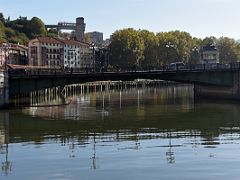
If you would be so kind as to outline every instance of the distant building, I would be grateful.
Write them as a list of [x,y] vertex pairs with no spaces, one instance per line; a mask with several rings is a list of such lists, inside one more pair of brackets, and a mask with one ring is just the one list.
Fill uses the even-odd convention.
[[111,39],[109,38],[110,39],[105,39],[103,42],[103,47],[108,47],[111,43]]
[[64,39],[60,39],[58,40],[64,43],[64,68],[80,68],[80,42],[73,40]]
[[80,17],[76,19],[76,32],[75,30],[76,34],[76,39],[81,42],[84,42],[84,37],[86,25],[84,22],[84,18],[82,17]]
[[21,45],[9,43],[0,43],[0,66],[3,66],[6,61],[8,65],[9,64],[24,65],[28,64],[28,47]]
[[104,41],[103,40],[103,33],[101,32],[93,31],[95,32],[90,32],[85,34],[90,38],[91,43],[92,43],[99,47],[102,47]]
[[85,43],[81,43],[80,49],[81,63],[80,61],[81,67],[81,68],[85,69],[88,68],[93,69],[95,66],[95,62],[94,58],[95,54],[95,50],[94,49],[95,47],[90,45],[90,44]]
[[54,38],[50,37],[39,37],[35,39],[29,41],[29,64],[33,66],[45,66],[54,67],[61,66],[65,65],[63,64],[64,50],[63,52],[64,43]]
[[84,43],[79,41],[68,39],[64,39],[48,37],[40,37],[29,41],[29,53],[30,65],[37,66],[59,67],[68,68],[78,69],[85,68],[93,68],[94,66],[93,56],[93,51],[89,44]]
[[208,44],[204,46],[201,49],[200,55],[201,55],[200,59],[200,63],[203,64],[219,63],[219,52],[216,46],[211,44]]

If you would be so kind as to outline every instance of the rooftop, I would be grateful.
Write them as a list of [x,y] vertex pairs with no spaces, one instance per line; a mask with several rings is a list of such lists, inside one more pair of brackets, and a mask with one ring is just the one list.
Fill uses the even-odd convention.
[[49,37],[38,37],[37,40],[38,38],[39,42],[44,43],[49,43],[60,44],[64,44],[64,43],[60,41],[55,38]]

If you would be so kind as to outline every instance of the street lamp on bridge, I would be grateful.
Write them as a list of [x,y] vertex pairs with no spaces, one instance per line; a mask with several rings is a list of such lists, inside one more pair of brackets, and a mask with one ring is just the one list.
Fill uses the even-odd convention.
[[175,45],[171,42],[169,41],[166,45],[165,47],[167,48],[167,62],[169,62],[170,53],[169,52],[170,49],[176,49],[176,45]]
[[92,60],[93,66],[92,65],[93,69],[94,73],[95,71],[95,45],[93,42],[92,44],[90,44],[91,49],[92,47],[92,54],[93,62]]

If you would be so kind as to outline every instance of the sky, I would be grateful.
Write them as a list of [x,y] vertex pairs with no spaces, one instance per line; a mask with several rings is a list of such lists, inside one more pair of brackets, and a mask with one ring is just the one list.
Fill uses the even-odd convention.
[[240,0],[0,0],[0,12],[3,12],[5,17],[10,16],[11,19],[15,19],[21,16],[26,16],[30,19],[34,16],[41,18],[45,24],[56,24],[60,21],[75,22],[76,17],[84,17],[87,25],[86,28],[86,32],[97,31],[103,32],[105,38],[108,38],[114,31],[125,28],[146,29],[155,32],[159,32],[177,30],[189,32],[193,37],[203,38],[209,36],[214,36],[219,37],[224,36],[239,39],[240,37]]

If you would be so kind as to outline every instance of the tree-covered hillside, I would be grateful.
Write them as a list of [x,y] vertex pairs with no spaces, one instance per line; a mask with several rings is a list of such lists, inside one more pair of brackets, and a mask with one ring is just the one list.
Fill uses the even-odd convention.
[[10,20],[10,18],[5,18],[3,14],[1,12],[0,14],[0,41],[4,41],[14,43],[26,44],[28,40],[34,38],[38,36],[44,36],[47,34],[44,23],[43,22],[40,18],[36,17],[31,18],[33,19],[28,20],[27,17],[19,17],[18,19],[14,20]]

